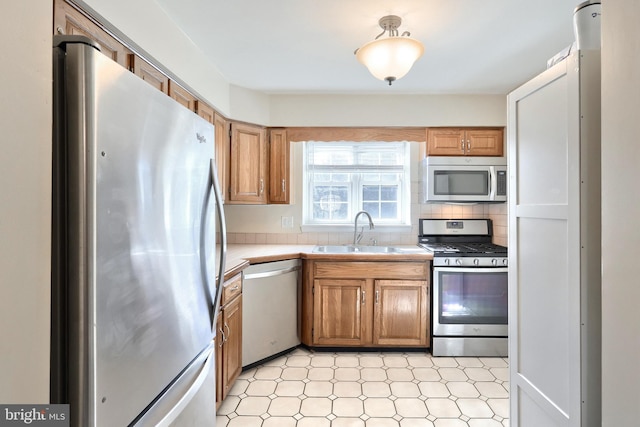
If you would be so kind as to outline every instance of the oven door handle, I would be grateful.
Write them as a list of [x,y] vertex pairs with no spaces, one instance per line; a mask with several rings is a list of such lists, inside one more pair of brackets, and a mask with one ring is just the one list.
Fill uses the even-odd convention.
[[438,266],[433,268],[434,273],[439,272],[469,273],[508,273],[508,267],[442,267]]

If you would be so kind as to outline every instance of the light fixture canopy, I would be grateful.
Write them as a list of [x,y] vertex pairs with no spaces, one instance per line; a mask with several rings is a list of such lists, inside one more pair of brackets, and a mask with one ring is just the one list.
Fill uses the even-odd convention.
[[[424,52],[424,48],[421,42],[410,37],[410,32],[405,32],[398,36],[398,28],[402,21],[400,17],[394,15],[390,15],[381,18],[378,23],[383,30],[373,41],[367,43],[355,51],[356,58],[377,78],[381,80],[388,81],[389,85],[394,81],[399,79],[406,75],[416,61]],[[380,39],[387,31],[388,37]]]

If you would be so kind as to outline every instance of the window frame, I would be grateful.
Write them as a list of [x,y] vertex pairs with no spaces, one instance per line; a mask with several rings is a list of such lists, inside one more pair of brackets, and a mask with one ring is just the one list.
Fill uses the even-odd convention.
[[[397,208],[399,212],[395,219],[389,220],[374,218],[374,222],[377,228],[405,230],[407,227],[411,227],[411,145],[409,141],[403,140],[399,141],[304,141],[303,148],[302,173],[303,177],[303,203],[302,227],[303,231],[340,231],[346,229],[352,230],[355,216],[363,207],[363,194],[364,186],[368,184],[383,185],[393,181],[374,181],[366,180],[363,174],[370,172],[381,174],[392,173],[401,175],[395,180],[398,189]],[[344,220],[317,220],[312,219],[314,203],[313,199],[314,189],[319,184],[311,179],[313,172],[309,165],[309,150],[312,144],[330,144],[355,147],[361,144],[375,144],[385,145],[391,143],[397,143],[403,150],[403,164],[395,166],[361,165],[327,166],[332,174],[342,170],[352,175],[349,180],[343,183],[348,187],[350,200],[347,205],[347,214]],[[327,181],[327,185],[331,185],[335,181]],[[321,165],[314,168],[322,170]],[[378,203],[383,202],[378,198]]]

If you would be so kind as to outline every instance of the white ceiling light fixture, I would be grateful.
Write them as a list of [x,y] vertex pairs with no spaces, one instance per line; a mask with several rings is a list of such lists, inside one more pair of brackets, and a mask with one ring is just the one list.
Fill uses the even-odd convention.
[[[421,42],[415,39],[411,38],[409,32],[405,32],[398,36],[398,28],[402,21],[400,17],[394,15],[391,15],[380,18],[379,24],[383,31],[372,41],[365,44],[354,52],[358,61],[365,65],[368,69],[376,78],[386,81],[391,85],[393,81],[398,80],[408,73],[414,63],[424,52],[424,48]],[[387,31],[388,37],[380,39]]]

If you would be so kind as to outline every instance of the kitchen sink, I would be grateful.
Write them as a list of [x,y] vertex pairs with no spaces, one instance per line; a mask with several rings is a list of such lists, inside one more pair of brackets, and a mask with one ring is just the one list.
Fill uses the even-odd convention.
[[337,254],[346,253],[390,253],[403,252],[404,250],[400,248],[389,246],[372,246],[350,245],[323,245],[319,246],[315,246],[312,252],[315,253],[333,253]]

